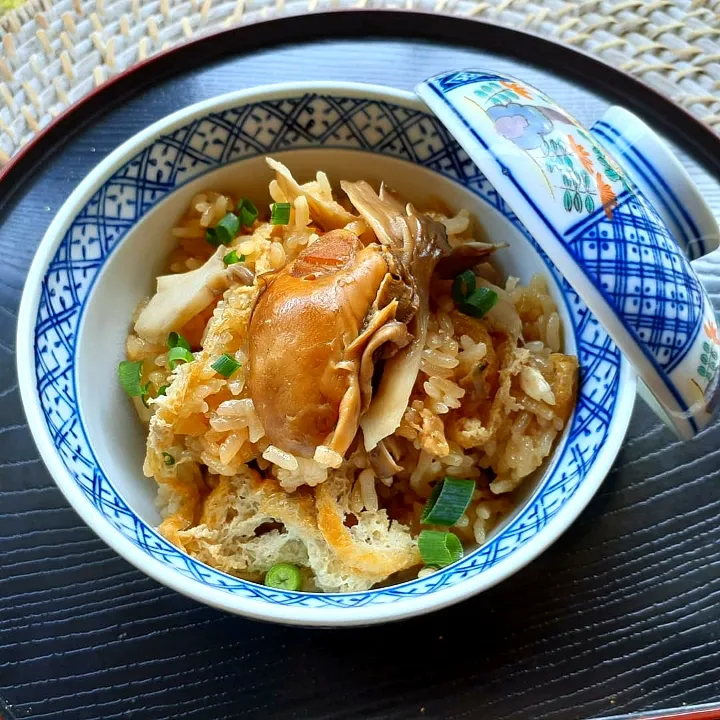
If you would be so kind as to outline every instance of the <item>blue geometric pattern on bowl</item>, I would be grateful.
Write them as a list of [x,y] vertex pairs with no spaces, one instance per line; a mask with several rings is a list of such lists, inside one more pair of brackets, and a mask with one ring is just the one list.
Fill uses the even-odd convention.
[[601,208],[568,229],[566,243],[585,268],[596,280],[603,293],[622,314],[624,319],[648,348],[661,368],[668,374],[681,362],[693,344],[702,324],[702,288],[694,274],[688,271],[679,247],[655,213],[649,213],[647,203],[633,193],[626,191],[618,196],[611,220]]
[[426,578],[391,587],[357,593],[313,595],[280,591],[223,574],[184,554],[136,516],[103,473],[90,446],[78,412],[75,373],[76,342],[82,311],[93,282],[122,237],[143,215],[183,183],[227,163],[284,150],[321,147],[355,149],[411,161],[462,184],[509,219],[535,244],[493,188],[433,116],[397,105],[354,98],[309,94],[299,97],[253,104],[206,116],[152,142],[109,179],[87,203],[65,235],[44,278],[35,331],[35,373],[45,421],[59,455],[74,481],[102,516],[145,553],[191,578],[242,597],[262,599],[275,604],[311,607],[353,607],[394,602],[407,597],[432,593],[489,569],[530,542],[565,505],[585,479],[607,437],[619,394],[621,355],[599,323],[538,248],[549,269],[563,286],[573,326],[565,331],[575,336],[581,369],[578,401],[565,441],[552,460],[552,468],[532,498],[493,539],[461,561]]

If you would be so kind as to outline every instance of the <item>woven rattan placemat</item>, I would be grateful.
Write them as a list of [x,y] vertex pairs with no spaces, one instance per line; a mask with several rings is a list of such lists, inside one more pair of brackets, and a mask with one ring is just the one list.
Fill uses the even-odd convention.
[[4,163],[55,116],[115,74],[160,51],[203,34],[280,15],[323,11],[340,7],[409,8],[481,19],[531,31],[585,50],[640,78],[720,131],[720,0],[576,0],[572,2],[517,0],[217,0],[30,0],[0,17],[2,44],[0,59],[0,163]]

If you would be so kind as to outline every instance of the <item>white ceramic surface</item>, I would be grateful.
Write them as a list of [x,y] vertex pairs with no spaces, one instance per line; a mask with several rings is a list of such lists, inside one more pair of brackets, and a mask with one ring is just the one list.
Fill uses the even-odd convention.
[[[42,241],[29,274],[19,314],[17,356],[21,392],[30,427],[46,465],[71,504],[100,537],[141,570],[173,588],[210,605],[247,616],[286,623],[323,626],[360,625],[407,617],[451,604],[494,585],[532,560],[561,534],[590,500],[609,470],[625,434],[635,395],[635,376],[608,336],[489,184],[426,108],[412,95],[385,87],[315,83],[264,87],[211,99],[169,116],[129,140],[99,164],[64,204]],[[228,189],[263,197],[270,175],[262,159],[266,153],[280,158],[301,178],[323,168],[331,178],[385,180],[419,205],[430,195],[442,197],[451,207],[466,207],[482,222],[490,237],[510,241],[510,247],[496,255],[502,269],[527,281],[534,272],[545,272],[564,324],[566,351],[579,354],[581,375],[578,405],[553,456],[528,488],[526,501],[502,523],[485,545],[428,578],[361,593],[311,595],[279,591],[230,577],[189,558],[153,531],[159,520],[153,504],[154,483],[142,477],[143,431],[116,381],[116,365],[123,357],[129,319],[138,301],[151,292],[156,274],[173,243],[169,230],[199,188]]]

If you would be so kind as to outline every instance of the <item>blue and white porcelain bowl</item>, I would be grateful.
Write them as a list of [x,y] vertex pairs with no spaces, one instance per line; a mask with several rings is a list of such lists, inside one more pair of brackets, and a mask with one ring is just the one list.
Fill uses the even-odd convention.
[[[625,435],[635,396],[635,374],[607,333],[489,182],[434,115],[412,94],[372,85],[314,83],[265,87],[208,100],[171,115],[136,135],[101,162],[64,204],[41,243],[28,278],[20,310],[17,347],[20,388],[29,423],[45,463],[65,496],[90,527],[123,557],[160,582],[209,605],[254,618],[311,626],[361,625],[408,617],[443,607],[489,588],[523,567],[557,539],[590,500],[611,467]],[[580,370],[577,406],[559,444],[517,508],[482,546],[456,563],[423,579],[361,593],[313,594],[280,591],[225,575],[184,554],[155,531],[159,518],[154,505],[155,483],[143,477],[144,433],[115,379],[117,362],[123,358],[128,321],[139,301],[150,293],[155,278],[174,242],[169,230],[199,187],[263,193],[270,176],[262,158],[269,153],[287,163],[299,177],[322,168],[332,178],[384,180],[421,206],[429,195],[442,197],[450,207],[466,207],[484,224],[489,236],[511,244],[496,256],[501,269],[526,281],[537,271],[545,274],[563,322],[565,351],[579,356]]]

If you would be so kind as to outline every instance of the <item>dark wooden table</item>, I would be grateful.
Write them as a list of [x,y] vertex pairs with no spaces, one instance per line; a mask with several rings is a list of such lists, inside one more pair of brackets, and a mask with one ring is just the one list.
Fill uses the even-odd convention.
[[[490,592],[436,614],[389,626],[347,631],[312,631],[267,625],[220,613],[174,593],[142,575],[98,540],[71,510],[39,460],[23,417],[14,368],[15,321],[25,273],[46,226],[74,186],[109,150],[151,122],[189,103],[232,89],[281,80],[342,79],[382,83],[410,89],[420,78],[451,67],[487,66],[517,74],[542,87],[587,123],[598,117],[610,100],[558,75],[507,57],[448,45],[388,40],[337,40],[231,56],[157,82],[112,107],[58,147],[0,210],[0,691],[18,718],[69,720],[126,718],[219,720],[225,718],[480,718],[487,720],[526,718],[578,718],[720,699],[720,425],[716,424],[691,443],[679,443],[638,400],[626,443],[601,490],[571,529],[538,560]],[[719,183],[682,151],[678,153],[720,215]],[[720,301],[720,262],[705,261],[700,269],[716,301]]]

